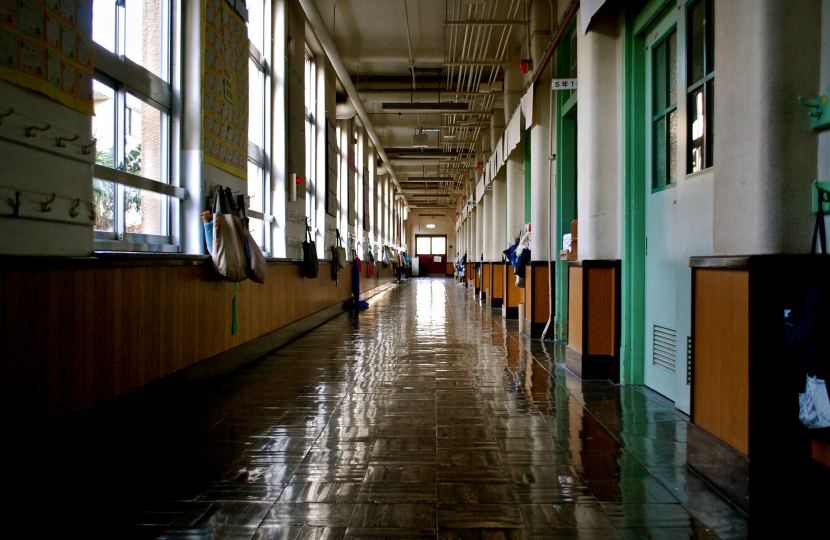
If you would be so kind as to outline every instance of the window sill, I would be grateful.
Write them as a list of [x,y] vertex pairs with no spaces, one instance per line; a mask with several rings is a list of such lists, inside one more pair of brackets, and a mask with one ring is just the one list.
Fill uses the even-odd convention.
[[95,252],[128,252],[151,253],[180,253],[179,246],[170,244],[150,243],[110,240],[95,240],[94,244]]

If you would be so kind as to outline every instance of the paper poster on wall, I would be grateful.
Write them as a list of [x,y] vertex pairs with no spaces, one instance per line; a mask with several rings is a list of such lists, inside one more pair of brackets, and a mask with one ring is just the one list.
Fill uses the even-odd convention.
[[326,177],[326,211],[329,216],[337,217],[337,192],[338,172],[337,157],[339,154],[339,149],[337,145],[337,140],[336,127],[327,117],[326,122],[326,168],[327,172]]
[[203,48],[204,52],[202,117],[203,161],[243,179],[247,179],[249,92],[248,84],[249,78],[248,68],[249,44],[246,24],[233,5],[224,0],[205,0],[204,11]]
[[92,0],[0,0],[0,79],[41,93],[73,109],[89,115],[93,114],[92,84],[94,61],[92,38]]

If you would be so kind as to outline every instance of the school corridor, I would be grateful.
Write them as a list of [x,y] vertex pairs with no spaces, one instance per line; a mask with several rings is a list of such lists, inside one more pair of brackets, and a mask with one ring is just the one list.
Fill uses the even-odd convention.
[[24,508],[46,487],[58,507],[48,513],[66,530],[78,528],[87,537],[132,538],[334,539],[339,538],[574,538],[606,539],[745,538],[749,519],[686,467],[686,418],[670,402],[643,386],[581,381],[564,369],[561,346],[519,336],[515,322],[502,319],[451,279],[411,279],[375,297],[369,309],[356,316],[345,313],[234,374],[176,402],[153,403],[159,394],[107,415],[92,416],[37,450],[48,454],[47,468],[12,472],[28,488],[19,490]]

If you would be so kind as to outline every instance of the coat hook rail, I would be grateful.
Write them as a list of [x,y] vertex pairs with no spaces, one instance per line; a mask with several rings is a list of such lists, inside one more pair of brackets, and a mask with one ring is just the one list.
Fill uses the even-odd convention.
[[40,127],[36,126],[31,126],[26,128],[25,133],[27,138],[33,138],[37,136],[37,132],[40,131],[44,132],[51,129],[51,125],[47,124],[45,128]]
[[9,117],[14,114],[15,110],[12,106],[6,113],[0,114],[0,126],[3,125],[3,121],[4,119]]

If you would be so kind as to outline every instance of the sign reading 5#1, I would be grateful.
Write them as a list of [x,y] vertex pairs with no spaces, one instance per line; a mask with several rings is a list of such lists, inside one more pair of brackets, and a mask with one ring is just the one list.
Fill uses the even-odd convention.
[[552,90],[568,90],[577,89],[577,81],[576,77],[571,79],[552,79]]

